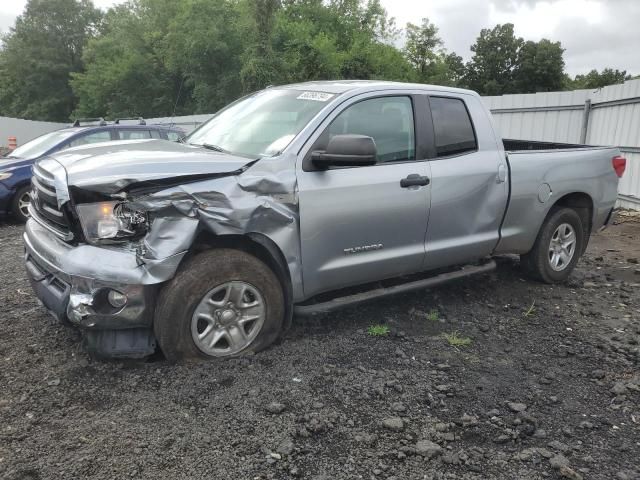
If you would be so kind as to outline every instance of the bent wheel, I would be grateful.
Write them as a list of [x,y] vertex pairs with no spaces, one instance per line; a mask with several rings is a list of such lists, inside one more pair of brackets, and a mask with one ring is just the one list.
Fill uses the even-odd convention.
[[231,357],[261,350],[270,345],[281,332],[285,308],[282,287],[276,275],[261,261],[247,253],[229,249],[214,249],[199,254],[186,261],[174,278],[165,285],[160,292],[154,322],[154,330],[161,349],[167,358],[172,361],[190,358],[210,358]]

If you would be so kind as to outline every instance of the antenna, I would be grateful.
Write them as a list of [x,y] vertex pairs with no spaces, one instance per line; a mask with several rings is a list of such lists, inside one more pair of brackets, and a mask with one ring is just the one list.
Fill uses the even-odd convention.
[[184,76],[182,76],[181,82],[179,88],[179,89],[174,106],[172,114],[170,120],[169,127],[170,127],[174,126],[173,119],[175,116],[176,111],[178,102],[179,102],[184,81]]

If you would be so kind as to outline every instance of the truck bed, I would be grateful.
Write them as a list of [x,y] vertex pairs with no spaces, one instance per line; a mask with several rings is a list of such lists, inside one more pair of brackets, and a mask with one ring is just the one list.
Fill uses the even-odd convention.
[[512,139],[503,139],[504,149],[509,152],[522,151],[553,150],[579,149],[598,148],[594,146],[579,144],[560,143],[554,142],[536,141]]

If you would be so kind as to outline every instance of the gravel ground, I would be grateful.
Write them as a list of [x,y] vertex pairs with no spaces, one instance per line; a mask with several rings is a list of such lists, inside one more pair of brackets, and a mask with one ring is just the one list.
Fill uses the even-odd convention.
[[[22,267],[21,227],[0,224],[0,275],[2,279],[0,329],[0,477],[9,479],[124,478],[175,479],[440,479],[639,479],[640,471],[640,218],[623,218],[619,224],[593,238],[587,254],[567,284],[552,287],[523,279],[516,258],[501,258],[497,272],[426,291],[408,294],[309,320],[297,319],[283,342],[253,357],[194,365],[170,365],[159,358],[143,362],[95,362],[84,353],[78,332],[54,323],[33,298]],[[368,335],[368,327],[377,324],[387,325],[391,331],[385,336]],[[451,346],[444,335],[456,333],[470,345]]]

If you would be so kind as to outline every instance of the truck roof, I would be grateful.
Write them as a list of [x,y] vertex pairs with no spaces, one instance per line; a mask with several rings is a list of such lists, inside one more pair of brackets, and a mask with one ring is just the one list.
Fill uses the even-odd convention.
[[378,90],[404,88],[449,92],[463,93],[477,95],[475,91],[444,86],[415,83],[408,83],[388,81],[372,80],[334,80],[330,81],[314,81],[285,85],[272,86],[272,88],[290,89],[323,92],[338,94],[359,90],[365,92],[367,91]]

